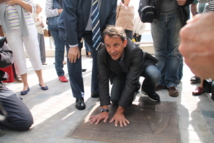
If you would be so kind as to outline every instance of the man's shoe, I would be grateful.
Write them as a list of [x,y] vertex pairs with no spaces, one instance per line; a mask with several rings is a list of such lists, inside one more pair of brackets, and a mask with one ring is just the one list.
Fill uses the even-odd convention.
[[64,76],[59,76],[59,80],[62,82],[68,82],[68,79]]
[[79,110],[83,110],[87,107],[86,106],[84,102],[84,98],[82,97],[80,98],[76,98],[76,103],[75,107]]
[[160,102],[160,98],[158,94],[156,93],[152,94],[154,95],[148,95],[148,98],[152,101],[156,102]]
[[23,91],[20,92],[21,95],[25,95],[29,92],[30,88],[28,86],[27,90]]
[[190,82],[193,84],[198,84],[202,81],[201,80],[199,77],[195,76],[192,76],[194,77],[191,77]]
[[98,98],[99,96],[99,94],[93,93],[91,93],[91,98]]
[[197,96],[195,95],[200,95],[205,92],[203,88],[201,87],[197,87],[192,93],[192,95]]
[[160,84],[157,84],[155,87],[155,91],[162,90],[163,89],[167,89],[167,87]]
[[176,88],[174,87],[169,87],[168,90],[169,96],[173,97],[177,97],[179,94]]

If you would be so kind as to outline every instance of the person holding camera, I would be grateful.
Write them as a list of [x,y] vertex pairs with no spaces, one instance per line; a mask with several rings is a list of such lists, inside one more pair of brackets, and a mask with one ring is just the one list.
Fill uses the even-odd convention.
[[156,86],[156,90],[167,89],[168,89],[169,96],[173,97],[177,97],[179,94],[178,90],[176,88],[180,81],[182,77],[182,72],[183,62],[182,57],[178,50],[179,42],[179,32],[182,27],[186,24],[186,20],[188,19],[188,6],[194,1],[192,0],[155,0],[155,3],[156,15],[151,25],[151,31],[154,44],[155,55],[159,62],[157,64],[158,69],[161,71],[161,78],[159,82]]
[[[29,109],[28,108],[18,96],[11,90],[6,87],[5,86],[2,81],[3,80],[7,79],[7,74],[4,72],[0,70],[0,129],[10,129],[20,131],[24,131],[29,129],[33,123],[33,118],[31,113]],[[5,43],[6,39],[5,37],[0,37],[0,68],[3,68],[13,64],[13,54],[11,50],[9,50],[8,45]]]

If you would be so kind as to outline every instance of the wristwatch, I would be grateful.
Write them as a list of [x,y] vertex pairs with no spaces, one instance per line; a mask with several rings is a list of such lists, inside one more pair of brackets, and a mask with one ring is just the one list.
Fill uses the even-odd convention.
[[103,109],[102,107],[101,112],[109,112],[109,110],[107,109]]

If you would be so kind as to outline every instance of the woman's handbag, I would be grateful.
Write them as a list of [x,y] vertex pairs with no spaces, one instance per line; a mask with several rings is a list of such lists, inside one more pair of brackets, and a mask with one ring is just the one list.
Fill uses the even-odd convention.
[[153,20],[156,14],[155,3],[155,1],[153,0],[140,0],[139,8],[138,11],[140,18],[143,23],[152,23]]
[[44,37],[50,37],[51,35],[50,36],[50,31],[46,29],[44,29]]

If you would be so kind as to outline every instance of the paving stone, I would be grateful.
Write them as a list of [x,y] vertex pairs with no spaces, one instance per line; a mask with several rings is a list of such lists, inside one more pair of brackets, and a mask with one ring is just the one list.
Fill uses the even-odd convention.
[[[84,57],[82,59],[84,68],[87,68],[87,71],[83,73],[85,88],[85,99],[87,108],[83,111],[76,110],[75,105],[75,99],[72,94],[69,83],[62,83],[58,80],[53,63],[55,58],[47,58],[48,65],[43,67],[43,75],[45,83],[49,86],[49,91],[42,91],[38,85],[38,81],[35,73],[31,66],[27,58],[28,75],[30,91],[26,96],[22,96],[23,100],[31,111],[34,118],[34,124],[29,131],[24,132],[6,131],[0,131],[0,143],[49,143],[105,143],[100,141],[87,140],[82,138],[78,139],[71,137],[71,133],[74,132],[78,125],[83,122],[86,122],[87,115],[99,105],[99,100],[90,98],[91,68],[92,59]],[[184,76],[181,83],[177,87],[180,93],[178,97],[174,98],[169,96],[167,90],[161,90],[157,92],[160,96],[162,102],[172,102],[175,106],[176,111],[175,112],[177,122],[178,120],[180,137],[179,139],[181,143],[213,143],[214,139],[214,120],[213,116],[214,110],[214,103],[210,98],[210,94],[205,94],[196,97],[192,96],[192,90],[194,90],[197,85],[191,85],[189,80],[193,75],[187,66],[184,63]],[[22,83],[10,83],[5,85],[19,95],[22,88]],[[147,95],[139,93],[136,98],[134,104],[137,106],[142,106],[141,100],[149,101]],[[151,136],[147,134],[140,134],[140,136],[130,136],[137,142],[143,142],[142,138],[149,143]],[[144,107],[143,110],[150,111],[159,109],[152,107]],[[155,141],[166,141],[156,136],[152,138]],[[65,74],[68,78],[67,66],[64,66]],[[171,135],[169,130],[166,130],[167,135]],[[122,133],[125,129],[118,128]],[[148,123],[147,126],[155,126],[152,124]],[[144,78],[140,78],[141,83]],[[155,105],[152,102],[148,104]],[[161,117],[157,116],[156,120]],[[147,129],[147,132],[152,131]],[[118,135],[116,132],[114,136]],[[106,142],[110,142],[108,139]]]
[[[100,112],[100,108],[98,107],[91,113],[87,117],[77,128],[77,129],[72,132],[71,137],[97,141],[120,142],[126,143],[133,142],[143,142],[148,143],[146,142],[171,143],[176,143],[180,142],[180,138],[178,124],[176,118],[177,118],[176,109],[175,103],[167,102],[163,102],[156,104],[152,103],[147,100],[143,101],[142,106],[138,105],[133,105],[126,110],[125,114],[126,118],[132,123],[127,126],[122,128],[118,127],[114,127],[114,123],[105,123],[101,122],[100,124],[96,125],[85,122],[90,115],[94,115]],[[110,119],[115,112],[116,108],[114,107],[109,107]],[[122,132],[119,131],[122,130]],[[142,103],[142,98],[141,101]]]

